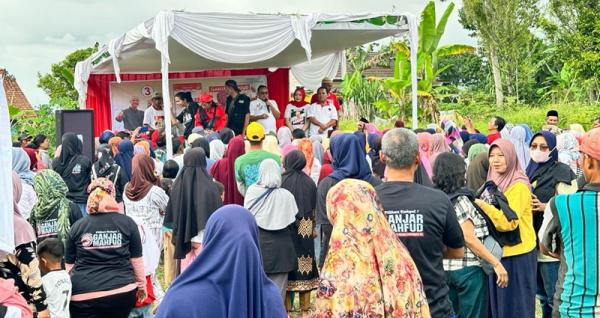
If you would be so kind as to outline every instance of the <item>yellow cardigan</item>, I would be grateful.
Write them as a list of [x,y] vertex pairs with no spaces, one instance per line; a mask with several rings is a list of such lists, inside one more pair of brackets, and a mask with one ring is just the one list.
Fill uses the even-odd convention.
[[507,220],[502,211],[489,204],[482,202],[480,206],[484,212],[488,215],[496,227],[498,231],[508,231],[513,230],[518,226],[522,243],[512,246],[503,246],[503,257],[507,257],[524,254],[533,250],[536,246],[536,236],[533,225],[532,202],[532,193],[528,185],[521,182],[516,182],[507,188],[504,193],[512,210],[517,214],[518,219],[510,222]]

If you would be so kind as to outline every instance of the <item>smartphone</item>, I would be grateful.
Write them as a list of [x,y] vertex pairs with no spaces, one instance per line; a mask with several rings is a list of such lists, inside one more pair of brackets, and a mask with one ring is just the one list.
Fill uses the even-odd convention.
[[147,133],[148,131],[148,127],[146,126],[142,127],[141,127],[139,131],[140,134]]

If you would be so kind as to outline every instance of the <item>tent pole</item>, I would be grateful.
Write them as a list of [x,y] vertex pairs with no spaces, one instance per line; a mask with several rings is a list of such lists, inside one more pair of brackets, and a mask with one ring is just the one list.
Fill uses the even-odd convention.
[[411,84],[412,106],[412,128],[417,130],[418,126],[418,99],[417,92],[418,88],[417,71],[418,40],[419,37],[418,32],[418,21],[416,16],[412,15],[407,15],[407,18],[409,26],[409,32],[410,48],[411,52],[410,56],[411,72]]
[[172,134],[171,117],[171,104],[169,86],[169,62],[167,58],[161,53],[161,67],[162,89],[164,108],[164,123],[166,140],[166,144],[167,158],[172,160],[173,154]]
[[[3,83],[5,76],[5,72],[0,72],[0,164],[0,190],[5,198],[11,198],[13,193],[12,176],[12,152],[11,150],[12,146],[8,103]],[[14,218],[13,201],[7,199],[0,207],[0,251],[8,253],[12,253],[15,247],[14,240]]]

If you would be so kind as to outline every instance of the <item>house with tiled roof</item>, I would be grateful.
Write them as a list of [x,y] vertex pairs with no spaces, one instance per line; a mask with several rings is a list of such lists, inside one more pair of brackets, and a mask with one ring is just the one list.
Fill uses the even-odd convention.
[[18,84],[15,77],[9,73],[4,68],[0,68],[0,76],[4,77],[4,88],[7,98],[8,104],[16,107],[22,110],[31,110],[32,106]]

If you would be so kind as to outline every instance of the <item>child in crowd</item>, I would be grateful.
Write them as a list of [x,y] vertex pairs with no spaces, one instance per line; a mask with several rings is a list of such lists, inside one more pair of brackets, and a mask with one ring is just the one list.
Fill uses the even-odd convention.
[[[164,237],[163,241],[164,243],[164,281],[167,286],[169,286],[176,276],[177,272],[177,267],[174,258],[174,247],[172,243],[172,229],[171,229],[163,225]],[[179,164],[174,160],[171,159],[166,161],[163,167],[161,182],[161,187],[169,197],[174,180],[177,176],[179,171]]]
[[62,262],[64,255],[64,246],[61,240],[54,238],[47,238],[39,244],[37,251],[38,257],[40,261],[39,266],[43,275],[42,280],[44,290],[47,296],[48,307],[51,318],[66,318],[70,317],[69,306],[72,288],[70,278],[66,270],[62,269]]
[[179,171],[179,166],[177,162],[171,159],[166,161],[163,167],[161,183],[161,187],[167,195],[170,195],[170,191],[173,184],[174,180],[177,176]]
[[224,200],[224,190],[225,192],[224,186],[221,182],[214,180],[213,180],[217,187],[222,200]]

